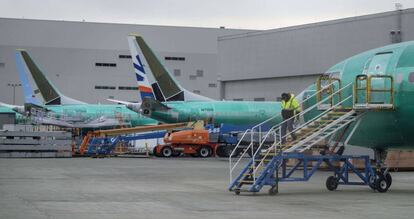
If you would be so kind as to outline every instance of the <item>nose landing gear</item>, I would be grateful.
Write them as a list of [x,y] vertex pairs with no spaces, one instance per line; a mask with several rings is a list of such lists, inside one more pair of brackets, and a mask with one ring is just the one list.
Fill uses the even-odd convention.
[[389,168],[386,168],[386,166],[384,162],[386,158],[387,154],[387,151],[382,149],[374,149],[375,154],[376,170],[376,174],[375,176],[371,176],[369,180],[370,180],[369,185],[374,191],[379,191],[377,192],[383,193],[387,192],[390,187],[392,183],[392,178],[389,172]]

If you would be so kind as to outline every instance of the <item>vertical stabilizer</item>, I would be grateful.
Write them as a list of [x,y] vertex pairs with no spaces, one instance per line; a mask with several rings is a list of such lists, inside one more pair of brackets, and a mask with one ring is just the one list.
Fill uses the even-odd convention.
[[[45,102],[45,105],[60,105],[81,104],[85,104],[84,102],[73,99],[62,95],[59,91],[50,81],[43,73],[30,56],[27,51],[23,50],[18,50],[16,53],[16,61],[19,67],[19,62],[23,69],[27,72],[27,69],[31,73],[32,77],[42,96]],[[31,92],[33,93],[33,89]],[[25,63],[25,65],[22,64]],[[20,75],[20,70],[19,73]]]
[[[138,85],[138,89],[140,93],[142,101],[146,98],[155,99],[155,94],[151,86],[148,78],[148,74],[151,69],[144,67],[149,65],[148,64],[142,53],[142,52],[135,42],[135,36],[129,36],[128,38],[128,42],[133,62],[133,65],[136,78]],[[157,101],[158,99],[162,97],[157,97]]]
[[16,60],[16,64],[19,75],[19,76],[23,90],[24,98],[25,103],[39,105],[40,103],[36,98],[31,85],[28,78],[27,73],[28,69],[27,69],[26,65],[23,64],[24,61],[22,55],[20,51],[17,51],[15,55]]
[[[192,93],[184,89],[180,85],[168,71],[148,45],[141,36],[134,34],[130,34],[128,38],[131,54],[134,60],[134,67],[136,72],[142,72],[145,76],[144,81],[146,78],[146,86],[151,85],[152,91],[158,101],[189,101],[193,100],[210,101],[211,99],[203,96]],[[145,60],[141,66],[136,66],[140,60]],[[153,80],[150,84],[149,78]],[[137,78],[139,83],[141,78]],[[141,67],[142,71],[138,68]]]

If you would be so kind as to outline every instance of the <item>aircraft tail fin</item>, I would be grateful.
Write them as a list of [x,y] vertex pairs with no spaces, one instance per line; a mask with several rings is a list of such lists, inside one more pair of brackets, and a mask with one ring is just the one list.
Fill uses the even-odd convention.
[[[16,53],[16,59],[18,66],[20,65],[22,69],[27,69],[31,73],[32,77],[38,88],[45,102],[45,105],[53,105],[76,104],[84,104],[84,102],[80,101],[64,96],[51,82],[44,74],[32,59],[29,54],[26,50],[18,50]],[[25,68],[23,63],[25,63]]]
[[136,40],[131,36],[128,37],[128,42],[133,62],[133,65],[136,78],[138,85],[138,89],[141,96],[141,100],[142,100],[146,99],[144,98],[155,99],[155,94],[151,86],[148,78],[148,74],[151,69],[147,68],[144,67],[149,65],[148,64],[146,59],[145,59],[142,51],[137,45],[134,40]]
[[[180,86],[180,85],[168,71],[148,45],[143,38],[144,37],[134,34],[130,34],[128,38],[131,54],[134,60],[134,67],[136,71],[140,72],[145,75],[144,79],[146,86],[150,86],[153,94],[157,100],[162,102],[167,101],[203,100],[204,101],[212,99],[205,97],[189,92]],[[142,79],[137,76],[138,82],[143,81]],[[144,62],[140,65],[140,60]],[[149,79],[152,79],[151,84]]]
[[22,51],[18,51],[15,55],[16,60],[16,64],[19,76],[23,90],[25,103],[27,103],[39,105],[40,103],[36,98],[31,85],[28,78],[27,71],[28,71],[27,66],[24,65],[24,59],[22,55]]

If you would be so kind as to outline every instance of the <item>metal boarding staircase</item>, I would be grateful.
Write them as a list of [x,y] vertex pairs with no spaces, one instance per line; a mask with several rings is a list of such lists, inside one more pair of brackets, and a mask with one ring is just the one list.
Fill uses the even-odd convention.
[[[246,186],[248,187],[242,191],[253,192],[258,192],[265,185],[276,186],[278,177],[279,170],[285,161],[286,154],[301,153],[311,148],[321,141],[325,140],[334,135],[362,117],[367,110],[389,109],[393,109],[393,81],[391,76],[377,75],[358,75],[354,84],[352,82],[341,88],[341,80],[328,78],[324,75],[318,79],[316,92],[304,100],[301,104],[316,96],[317,102],[303,111],[297,116],[303,116],[316,108],[322,112],[297,127],[293,131],[298,137],[292,141],[284,144],[281,143],[281,138],[287,136],[280,136],[281,126],[288,121],[284,121],[274,126],[262,137],[259,145],[256,150],[251,141],[245,152],[237,160],[234,165],[232,159],[233,153],[229,156],[230,182],[229,191],[235,191],[237,195]],[[390,92],[390,101],[386,102],[371,104],[370,96],[372,92]],[[233,178],[234,171],[239,170],[238,166],[247,150],[251,150],[253,156],[241,170],[237,177]],[[390,81],[390,88],[378,89],[372,88],[370,82],[378,78]],[[273,117],[250,129],[246,130],[242,137],[250,135],[252,136],[255,130],[260,130],[262,126],[273,119]],[[263,147],[265,140],[272,134],[279,137],[274,139],[273,143],[269,148],[265,149]],[[364,103],[357,102],[360,95],[356,92],[365,90],[366,99]],[[327,86],[322,86],[322,80],[328,81]],[[324,99],[322,93],[328,91],[328,94]],[[240,145],[238,143],[233,151],[234,153]],[[344,97],[341,95],[345,93],[349,93]],[[363,79],[367,83],[360,83]],[[361,84],[366,86],[361,88]]]

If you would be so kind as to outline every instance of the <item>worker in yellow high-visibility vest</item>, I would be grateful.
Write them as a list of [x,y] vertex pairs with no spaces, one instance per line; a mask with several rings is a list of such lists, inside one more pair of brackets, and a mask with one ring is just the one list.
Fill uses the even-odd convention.
[[294,141],[296,139],[296,135],[293,131],[293,126],[295,118],[292,118],[301,111],[300,106],[298,102],[294,96],[294,94],[286,93],[282,93],[281,97],[282,101],[281,103],[282,109],[282,110],[281,114],[284,121],[281,126],[281,130],[282,142],[280,143],[285,144],[286,142],[287,129],[289,131]]

